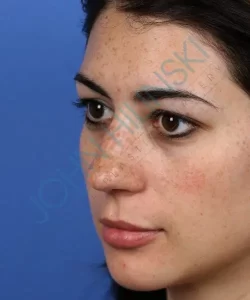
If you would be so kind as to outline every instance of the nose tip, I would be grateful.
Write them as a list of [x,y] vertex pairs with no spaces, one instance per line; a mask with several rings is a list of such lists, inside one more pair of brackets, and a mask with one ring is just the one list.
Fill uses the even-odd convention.
[[90,184],[94,189],[99,191],[108,192],[113,189],[117,189],[118,187],[117,180],[118,174],[113,172],[105,172],[99,173],[93,172],[89,179]]
[[105,192],[109,192],[113,190],[125,190],[131,192],[139,192],[145,188],[145,180],[144,180],[141,172],[132,166],[117,162],[112,161],[105,166],[94,166],[91,173],[89,177],[89,183],[92,188],[96,190]]

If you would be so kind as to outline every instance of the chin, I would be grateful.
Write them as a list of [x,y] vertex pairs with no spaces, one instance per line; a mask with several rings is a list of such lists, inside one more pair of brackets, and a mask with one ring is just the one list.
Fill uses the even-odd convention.
[[106,248],[105,254],[107,266],[109,270],[110,274],[114,281],[123,287],[130,290],[137,291],[154,291],[162,289],[167,288],[172,281],[170,277],[171,272],[166,273],[167,265],[162,266],[161,262],[156,259],[150,259],[150,255],[148,255],[139,249],[134,251],[120,250],[107,250]]
[[113,280],[121,286],[127,289],[134,291],[146,292],[150,291],[154,291],[166,288],[166,284],[164,280],[164,282],[159,282],[157,278],[153,279],[152,274],[144,274],[144,276],[135,274],[133,274],[132,270],[131,272],[127,271],[125,272],[121,269],[115,268],[117,269],[111,268],[109,268],[110,273]]

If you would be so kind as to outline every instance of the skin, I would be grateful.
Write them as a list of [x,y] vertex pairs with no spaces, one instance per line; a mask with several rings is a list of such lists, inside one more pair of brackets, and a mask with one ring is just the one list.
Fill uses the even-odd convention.
[[[250,99],[233,81],[222,56],[191,30],[174,25],[151,26],[139,31],[140,25],[127,18],[126,14],[108,8],[98,19],[92,31],[80,72],[91,78],[108,92],[111,99],[106,98],[77,81],[77,91],[81,98],[95,97],[99,99],[109,107],[109,118],[106,122],[109,129],[121,143],[121,146],[102,129],[96,130],[84,126],[81,137],[80,146],[83,168],[87,186],[94,223],[104,249],[109,270],[113,278],[121,285],[133,290],[146,291],[167,288],[169,300],[221,300],[250,299],[250,133]],[[190,117],[201,124],[200,128],[186,137],[171,140],[159,121],[153,122],[147,119],[148,113],[156,110],[141,103],[135,103],[131,95],[145,85],[167,88],[154,72],[158,72],[174,86],[174,82],[183,81],[183,72],[166,77],[161,70],[161,64],[168,59],[175,59],[174,63],[167,65],[169,71],[182,68],[188,73],[186,81],[177,87],[204,98],[210,105],[192,99],[164,99],[157,102],[157,107]],[[123,220],[138,226],[154,229],[162,229],[155,240],[146,246],[130,250],[116,249],[104,242],[101,232],[102,228],[100,221],[103,217],[115,220]],[[174,56],[175,51],[181,55],[184,43],[190,35],[210,57],[204,62],[190,63],[194,71],[192,72]],[[205,55],[192,44],[188,42],[188,57],[205,61]],[[110,158],[100,155],[97,147],[90,142],[90,138],[94,138]],[[132,134],[118,119],[123,120],[132,130]],[[128,103],[134,112],[127,110],[123,103]],[[96,153],[95,159],[85,154],[87,152]],[[92,162],[92,170],[87,169],[86,162]],[[137,118],[133,112],[147,120],[143,122]],[[120,110],[126,111],[127,118]]]

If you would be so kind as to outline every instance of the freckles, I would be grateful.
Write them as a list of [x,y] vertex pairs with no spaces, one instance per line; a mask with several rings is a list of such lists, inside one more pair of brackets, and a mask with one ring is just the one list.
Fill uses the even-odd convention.
[[114,135],[118,140],[121,136],[121,133],[122,132],[118,131],[114,133]]
[[113,46],[111,50],[113,56],[116,56],[118,51],[118,48]]

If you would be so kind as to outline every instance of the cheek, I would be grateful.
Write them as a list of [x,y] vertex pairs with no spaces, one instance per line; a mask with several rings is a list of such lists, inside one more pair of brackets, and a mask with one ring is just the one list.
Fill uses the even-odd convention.
[[177,190],[185,194],[200,194],[202,190],[206,187],[206,171],[202,169],[191,167],[190,168],[186,169],[179,173],[177,175],[174,182],[174,185]]

